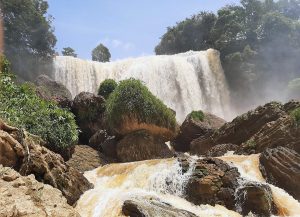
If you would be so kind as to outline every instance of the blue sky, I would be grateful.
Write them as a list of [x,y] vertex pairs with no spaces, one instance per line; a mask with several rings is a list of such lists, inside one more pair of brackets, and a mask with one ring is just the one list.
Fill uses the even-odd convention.
[[233,3],[238,3],[238,0],[48,0],[50,8],[49,13],[55,18],[53,23],[58,41],[55,49],[61,53],[62,48],[70,46],[75,49],[79,57],[85,59],[91,59],[91,50],[101,42],[108,47],[112,55],[112,60],[120,59],[128,57],[134,57],[154,54],[154,48],[159,42],[159,38],[165,33],[168,26],[173,26],[178,22],[202,10],[215,12],[223,6]]

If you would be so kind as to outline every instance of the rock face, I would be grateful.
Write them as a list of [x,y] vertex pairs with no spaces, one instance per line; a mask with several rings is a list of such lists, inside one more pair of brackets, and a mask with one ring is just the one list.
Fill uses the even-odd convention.
[[77,145],[71,159],[67,161],[67,165],[74,168],[83,173],[83,172],[87,171],[92,170],[101,166],[105,165],[110,162],[100,153],[96,150],[88,146],[84,145]]
[[18,173],[10,168],[0,165],[0,216],[3,217],[19,216],[30,217],[54,217],[58,216],[65,217],[79,217],[79,215],[67,202],[60,191],[48,185],[43,184],[35,180],[34,175],[26,176],[22,176]]
[[168,147],[164,142],[164,141],[161,137],[155,136],[145,130],[141,130],[129,134],[124,137],[117,145],[117,153],[118,159],[122,162],[140,161],[143,160],[165,158],[172,157],[173,155],[172,151]]
[[274,149],[268,149],[260,155],[260,168],[263,175],[266,178],[267,182],[272,183],[281,188],[285,190],[296,199],[300,201],[300,155],[294,151],[288,148],[284,147],[278,147]]
[[36,79],[35,83],[37,86],[36,91],[39,96],[43,99],[47,100],[48,101],[53,101],[58,103],[61,107],[66,108],[71,108],[72,100],[72,96],[70,92],[64,85],[53,80],[49,77],[46,75],[41,75]]
[[[197,205],[204,204],[208,204],[213,205],[218,204],[223,205],[229,209],[235,209],[235,200],[234,193],[238,185],[238,179],[240,175],[236,168],[231,168],[228,164],[223,161],[219,159],[211,158],[206,158],[204,159],[198,159],[195,163],[193,172],[187,184],[186,189],[186,199],[191,202]],[[192,159],[184,158],[179,158],[179,162],[182,164],[183,172],[188,170],[191,165],[189,162]]]
[[151,217],[155,216],[172,217],[196,217],[196,215],[187,211],[175,208],[169,204],[165,203],[161,201],[157,198],[145,197],[141,198],[139,198],[125,201],[122,207],[122,211],[124,215],[132,217]]
[[105,129],[104,122],[105,100],[102,96],[95,95],[91,93],[86,92],[82,92],[76,96],[73,102],[72,111],[75,114],[77,123],[81,131],[80,135],[79,136],[80,140],[85,144],[88,144],[89,140],[98,130]]
[[293,118],[290,114],[294,109],[299,108],[300,102],[292,101],[283,105],[276,102],[272,102],[262,106],[260,106],[254,110],[237,117],[232,122],[224,124],[224,125],[213,133],[209,133],[192,141],[191,144],[191,154],[205,155],[208,150],[217,145],[224,144],[234,144],[240,146],[236,152],[239,154],[246,154],[259,153],[265,150],[265,149],[280,146],[285,146],[294,149],[300,153],[300,139],[300,128],[295,127],[295,122]]
[[[16,169],[23,175],[34,174],[37,180],[59,189],[67,199],[69,204],[73,204],[78,200],[82,193],[91,188],[92,186],[84,176],[78,171],[66,165],[63,159],[60,155],[54,153],[42,146],[41,147],[42,142],[39,138],[24,132],[22,132],[16,129],[10,132],[5,131],[5,127],[0,130],[0,146],[10,150],[10,155],[8,156],[5,152],[1,152],[0,163],[1,165],[12,167]],[[0,124],[1,127],[4,124]]]
[[225,155],[227,152],[232,151],[234,152],[235,151],[238,149],[238,146],[233,144],[221,144],[219,145],[213,146],[212,148],[207,151],[204,155],[210,157],[219,157]]
[[254,183],[248,183],[242,187],[238,189],[237,194],[237,199],[238,209],[241,213],[244,216],[248,215],[250,211],[251,212],[256,215],[262,217],[268,217],[272,215],[273,214],[277,214],[276,206],[273,201],[273,198],[271,189],[268,185],[256,183],[252,182]]
[[177,137],[175,138],[173,146],[176,151],[186,152],[190,150],[190,144],[193,140],[202,136],[208,133],[210,133],[224,125],[226,121],[212,114],[208,113],[204,113],[204,117],[203,120],[201,120],[193,118],[191,114],[188,115],[182,125],[181,125],[179,133]]

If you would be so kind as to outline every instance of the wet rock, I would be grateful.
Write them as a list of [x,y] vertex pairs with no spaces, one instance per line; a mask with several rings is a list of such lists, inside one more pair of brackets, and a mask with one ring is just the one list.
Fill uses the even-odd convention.
[[233,152],[237,150],[238,148],[238,146],[233,144],[222,144],[214,146],[207,151],[204,155],[210,157],[219,157],[224,155],[228,152],[232,151]]
[[104,155],[100,153],[96,150],[88,146],[84,145],[78,145],[76,146],[75,147],[75,151],[72,157],[68,162],[67,160],[67,165],[74,168],[83,173],[83,172],[91,170],[107,164],[111,162]]
[[195,118],[190,114],[188,115],[182,125],[181,125],[179,133],[177,137],[175,138],[173,146],[176,151],[185,152],[189,151],[190,149],[190,143],[195,139],[200,137],[221,127],[225,122],[226,121],[212,114],[208,113],[204,113],[203,112],[204,116],[203,120],[202,120]]
[[263,217],[268,217],[272,215],[272,214],[276,215],[277,213],[276,205],[274,203],[271,189],[268,185],[252,182],[246,184],[242,187],[238,189],[237,194],[237,199],[238,209],[241,213],[244,216],[248,215],[249,212],[258,216]]
[[100,151],[101,149],[101,144],[105,142],[109,137],[109,136],[106,130],[100,130],[96,132],[89,140],[89,146],[95,149]]
[[[10,147],[12,154],[9,156],[5,153],[1,153],[0,159],[2,159],[0,163],[6,166],[11,166],[20,172],[20,174],[25,175],[34,174],[37,180],[59,189],[67,199],[69,204],[74,204],[85,191],[90,189],[92,186],[84,176],[78,171],[66,165],[62,157],[58,154],[56,154],[46,148],[47,147],[42,146],[43,142],[40,138],[29,134],[26,132],[22,132],[16,129],[10,133],[6,132],[4,128],[0,132],[0,147],[3,147],[3,144]],[[6,158],[11,156],[11,160]],[[14,161],[14,165],[10,164]],[[1,119],[0,123],[3,123]]]
[[107,157],[111,159],[118,159],[118,155],[117,150],[118,142],[119,140],[114,136],[109,136],[104,142],[100,144],[100,152],[104,154]]
[[196,217],[196,215],[190,212],[176,208],[164,202],[157,198],[147,197],[141,197],[143,198],[138,198],[125,201],[122,207],[122,211],[124,215],[132,217],[152,217],[156,216],[171,217]]
[[55,81],[46,75],[39,75],[35,82],[36,86],[36,91],[39,97],[48,101],[53,101],[57,103],[60,107],[65,108],[69,108],[70,110],[72,103],[72,96],[70,92],[64,85],[60,83]]
[[7,217],[13,216],[36,217],[61,216],[62,217],[79,217],[79,214],[74,210],[72,206],[68,205],[67,201],[59,190],[52,187],[39,182],[35,179],[33,175],[27,176],[22,176],[18,173],[12,169],[7,167],[0,166],[0,216]]
[[[240,175],[236,168],[233,168],[223,161],[219,159],[213,158],[205,158],[203,159],[199,159],[195,162],[193,171],[187,184],[186,189],[186,199],[191,202],[197,205],[204,204],[208,204],[212,205],[219,204],[231,209],[235,209],[235,200],[234,193],[238,186],[238,179]],[[179,162],[180,162],[184,171],[188,171],[188,169],[192,164],[193,160],[186,158],[179,158]]]
[[76,117],[76,121],[81,131],[80,136],[79,134],[80,141],[84,143],[84,144],[88,144],[90,138],[98,131],[102,129],[105,129],[104,119],[105,103],[105,99],[101,96],[86,92],[82,92],[76,96],[73,102],[72,111],[75,115]]
[[117,145],[117,153],[118,159],[122,162],[140,161],[142,160],[155,159],[172,157],[173,153],[168,147],[165,143],[163,138],[159,137],[160,136],[153,135],[149,132],[145,130],[139,130],[141,131],[136,131],[125,136]]
[[260,156],[260,168],[263,175],[268,182],[273,184],[285,190],[296,199],[300,201],[300,155],[294,151],[288,148],[284,147],[278,147],[274,149],[268,149],[263,152]]
[[205,155],[210,149],[214,147],[215,144],[214,143],[212,139],[213,134],[214,135],[212,131],[211,133],[207,133],[206,135],[193,140],[190,144],[190,151],[192,154],[199,155]]

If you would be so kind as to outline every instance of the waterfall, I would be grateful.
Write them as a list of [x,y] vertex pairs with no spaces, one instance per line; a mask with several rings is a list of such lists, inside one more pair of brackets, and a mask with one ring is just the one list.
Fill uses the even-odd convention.
[[162,100],[168,106],[177,112],[177,120],[183,121],[186,115],[194,110],[204,110],[229,120],[233,115],[230,108],[230,102],[229,93],[224,74],[220,61],[219,52],[212,49],[205,51],[190,51],[186,53],[171,55],[152,56],[126,59],[108,63],[102,63],[78,59],[79,58],[57,56],[54,60],[54,69],[53,76],[55,80],[64,84],[71,92],[73,97],[82,91],[86,91],[96,93],[99,84],[107,78],[111,78],[118,81],[133,77],[142,80],[152,93]]

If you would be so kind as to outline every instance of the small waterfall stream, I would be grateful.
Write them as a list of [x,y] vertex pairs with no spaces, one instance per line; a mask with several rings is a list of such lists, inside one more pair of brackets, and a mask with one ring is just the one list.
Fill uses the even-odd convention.
[[82,60],[77,58],[57,56],[54,60],[54,70],[53,75],[54,79],[65,85],[71,92],[73,97],[83,91],[93,92],[96,93],[99,84],[107,78],[111,78],[118,81],[133,77],[142,80],[152,93],[162,100],[168,106],[177,112],[177,117],[179,121],[183,121],[187,114],[194,110],[200,110],[208,111],[226,119],[230,119],[233,114],[230,104],[229,93],[223,70],[221,65],[218,51],[209,48],[209,50],[196,52],[192,51],[185,53],[174,55],[148,56],[148,57],[131,58],[114,62],[104,63]]
[[[161,160],[152,160],[120,164],[112,164],[101,167],[92,171],[86,172],[85,175],[95,186],[95,188],[85,193],[78,202],[76,208],[79,213],[84,217],[108,217],[123,216],[121,211],[122,205],[125,200],[132,199],[140,200],[144,196],[154,197],[177,208],[191,212],[201,217],[211,217],[215,216],[222,217],[240,217],[241,215],[222,206],[218,205],[214,206],[206,205],[197,206],[189,202],[182,198],[184,191],[185,185],[189,178],[193,169],[193,162],[190,163],[190,169],[187,173],[182,174],[181,168],[176,159],[165,159]],[[254,181],[265,183],[265,182],[259,170],[258,155],[243,156],[229,155],[220,158],[236,167],[237,167],[242,176],[245,180]],[[300,203],[283,190],[270,184],[273,194],[274,200],[280,211],[281,216],[300,216]],[[157,216],[161,216],[158,212]]]

